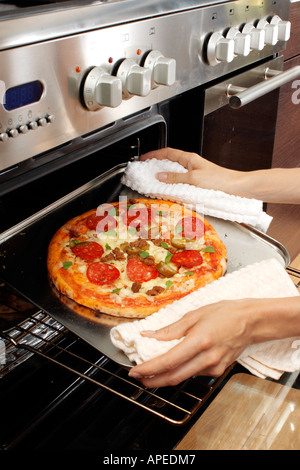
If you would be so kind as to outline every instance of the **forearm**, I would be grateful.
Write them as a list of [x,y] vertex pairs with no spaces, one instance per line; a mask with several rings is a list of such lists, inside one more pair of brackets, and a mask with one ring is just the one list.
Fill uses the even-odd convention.
[[294,297],[270,299],[263,299],[249,300],[247,314],[246,312],[247,320],[248,336],[249,336],[251,344],[297,336],[300,336],[300,296]]
[[259,170],[247,172],[236,172],[233,181],[233,190],[234,194],[250,198],[260,199],[265,202],[269,202],[295,204],[300,204],[300,168],[282,169],[277,169],[264,170]]

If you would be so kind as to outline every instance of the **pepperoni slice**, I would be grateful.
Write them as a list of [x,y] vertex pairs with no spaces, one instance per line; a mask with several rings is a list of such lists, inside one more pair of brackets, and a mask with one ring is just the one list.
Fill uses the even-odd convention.
[[154,279],[156,279],[159,273],[156,268],[156,267],[152,265],[149,266],[145,265],[142,261],[133,258],[133,259],[129,260],[127,266],[127,274],[131,281],[136,282],[142,283]]
[[189,216],[191,217],[185,217],[180,221],[177,223],[176,228],[175,230],[177,234],[182,236],[182,237],[190,239],[201,238],[204,234],[204,225],[203,221],[199,218],[194,216]]
[[107,211],[102,215],[98,215],[95,213],[89,216],[86,222],[86,226],[87,226],[89,230],[95,230],[98,232],[106,232],[110,230],[116,229],[117,225],[117,220],[111,215],[109,215]]
[[72,247],[72,252],[83,260],[87,262],[89,262],[93,261],[98,258],[101,258],[104,252],[104,250],[102,246],[96,242],[92,242],[89,241],[85,242],[81,242],[77,244]]
[[184,266],[188,268],[191,268],[198,265],[202,264],[203,260],[202,256],[200,252],[196,250],[186,250],[184,251],[175,253],[172,257],[172,262],[176,263],[175,264]]
[[101,285],[113,283],[117,279],[119,278],[120,274],[119,270],[114,266],[106,263],[96,262],[89,264],[87,271],[87,277],[90,282],[94,284]]

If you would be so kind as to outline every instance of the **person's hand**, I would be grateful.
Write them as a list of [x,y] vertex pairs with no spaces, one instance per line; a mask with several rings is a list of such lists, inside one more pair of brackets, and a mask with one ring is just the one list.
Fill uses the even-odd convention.
[[178,384],[184,380],[195,375],[219,376],[238,358],[241,353],[251,342],[251,329],[249,321],[257,304],[255,300],[244,300],[222,301],[205,306],[188,313],[180,320],[155,332],[144,332],[142,335],[162,340],[178,339],[184,337],[182,341],[166,353],[149,361],[134,367],[130,370],[129,375],[140,380],[146,387],[158,387]]
[[162,182],[171,184],[178,183],[183,183],[192,185],[207,189],[211,189],[224,191],[228,193],[235,194],[235,185],[239,176],[239,172],[221,167],[205,159],[197,154],[182,151],[170,148],[164,148],[158,150],[152,151],[145,154],[139,158],[143,161],[151,158],[155,158],[159,160],[166,159],[177,162],[187,169],[188,173],[161,172],[156,175],[157,179]]
[[253,198],[266,202],[284,203],[291,204],[300,204],[300,187],[299,183],[300,175],[300,168],[277,168],[249,171],[240,171],[224,168],[209,161],[195,153],[191,153],[170,148],[164,148],[158,150],[152,151],[145,154],[139,158],[143,161],[151,158],[162,159],[166,159],[177,162],[189,171],[185,173],[163,172],[156,174],[157,179],[162,182],[171,184],[178,183],[190,184],[205,189],[219,190],[229,194],[242,197]]

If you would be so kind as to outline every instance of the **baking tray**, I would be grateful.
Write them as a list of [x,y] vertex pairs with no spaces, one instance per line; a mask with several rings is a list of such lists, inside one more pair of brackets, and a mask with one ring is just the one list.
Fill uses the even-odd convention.
[[[124,353],[115,347],[110,340],[110,329],[118,323],[133,320],[125,319],[120,319],[104,314],[94,312],[84,307],[80,307],[74,302],[61,295],[53,288],[49,282],[46,263],[47,249],[53,235],[66,221],[105,202],[110,202],[118,200],[120,194],[135,197],[140,196],[122,185],[120,181],[127,164],[122,164],[115,167],[8,230],[0,234],[0,276],[2,280],[42,310],[51,316],[71,331],[111,359],[124,367],[132,367],[132,364]],[[228,272],[232,272],[250,264],[274,257],[285,267],[289,266],[290,259],[286,248],[280,243],[257,230],[249,226],[206,216],[207,220],[213,225],[227,248],[228,258]]]

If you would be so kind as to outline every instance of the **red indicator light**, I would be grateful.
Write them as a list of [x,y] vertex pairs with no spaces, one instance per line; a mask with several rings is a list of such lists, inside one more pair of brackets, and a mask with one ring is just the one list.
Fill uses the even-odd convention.
[[142,54],[142,50],[140,49],[138,49],[136,53],[138,54],[136,55],[141,55]]
[[109,57],[108,62],[108,63],[112,64],[110,63],[113,63],[113,58],[111,57]]
[[81,70],[80,66],[76,66],[75,70],[78,74],[79,72],[80,74]]

